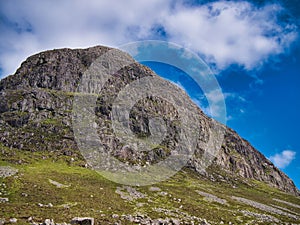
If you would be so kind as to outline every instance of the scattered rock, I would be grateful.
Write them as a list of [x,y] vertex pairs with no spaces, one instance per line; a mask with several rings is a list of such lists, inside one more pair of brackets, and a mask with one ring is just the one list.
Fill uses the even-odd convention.
[[4,203],[9,202],[9,199],[7,198],[0,198],[0,203]]
[[[167,222],[162,224],[174,224],[169,221],[175,220],[174,219],[174,218],[180,222],[182,224],[198,224],[209,225],[210,223],[204,219],[195,216],[189,215],[189,214],[178,209],[172,209],[174,210],[163,208],[154,208],[153,210],[157,212],[162,213],[172,218],[171,220],[167,218]],[[161,222],[161,220],[159,219],[154,220],[157,222]],[[152,224],[161,224],[159,223],[149,223]],[[168,223],[169,222],[171,223]]]
[[0,219],[0,225],[4,225],[5,223],[5,219]]
[[232,199],[236,200],[243,203],[259,209],[270,213],[282,215],[298,220],[299,218],[299,217],[290,213],[285,212],[281,210],[264,204],[260,203],[247,199],[239,197],[232,196]]
[[26,193],[22,193],[20,194],[24,197],[28,197],[28,194]]
[[140,202],[135,204],[137,205],[135,206],[139,207],[143,207],[146,203],[142,203]]
[[114,219],[119,218],[119,215],[118,214],[114,214],[113,213],[112,218],[116,218]]
[[116,193],[118,193],[122,199],[126,200],[131,201],[138,199],[145,198],[146,196],[146,194],[144,194],[136,190],[135,188],[127,186],[122,186],[124,187],[117,187]]
[[269,215],[256,213],[250,211],[244,210],[238,210],[241,212],[246,216],[254,217],[256,220],[257,221],[266,222],[270,223],[273,222],[277,223],[277,224],[281,222],[281,221],[274,217]]
[[172,218],[171,221],[173,225],[180,225],[180,221],[181,220],[177,219]]
[[46,204],[38,203],[38,206],[41,207],[47,207],[52,208],[53,206],[53,204],[51,203]]
[[222,199],[212,194],[207,193],[202,191],[197,190],[196,192],[201,195],[205,197],[205,200],[212,201],[212,202],[216,202],[223,205],[227,204],[227,201],[224,199]]
[[162,196],[167,196],[169,194],[166,192],[160,192],[159,194]]
[[153,186],[149,187],[149,191],[158,192],[162,190],[158,187],[151,187]]
[[290,213],[296,215],[300,216],[300,214],[297,213],[286,208],[278,206],[279,205],[270,204],[270,206],[274,207],[279,209]]
[[52,219],[46,219],[43,224],[44,225],[55,225],[54,220]]
[[15,175],[18,171],[19,170],[10,166],[0,166],[0,177],[4,178],[9,177]]
[[71,224],[82,225],[94,225],[94,218],[86,217],[75,217],[77,218],[73,218],[71,222]]
[[58,188],[67,188],[71,186],[69,185],[65,185],[53,180],[49,179],[49,182],[54,185]]
[[18,220],[16,218],[12,218],[8,221],[11,223],[16,223]]
[[202,220],[200,224],[203,225],[210,225],[210,223],[208,223],[206,219],[203,219],[203,222]]
[[300,205],[295,204],[278,199],[274,198],[273,199],[273,200],[278,202],[283,203],[287,205],[291,206],[295,208],[300,208]]

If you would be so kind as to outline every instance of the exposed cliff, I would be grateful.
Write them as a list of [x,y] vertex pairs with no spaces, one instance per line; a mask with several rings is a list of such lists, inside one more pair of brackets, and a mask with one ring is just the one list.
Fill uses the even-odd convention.
[[[74,96],[76,95],[77,88],[83,75],[95,59],[111,49],[110,48],[98,46],[93,48],[83,49],[62,49],[43,52],[30,57],[24,62],[14,75],[8,76],[0,81],[0,141],[3,146],[19,149],[21,151],[49,151],[54,152],[58,155],[65,155],[74,158],[83,159],[75,141],[71,119]],[[111,122],[112,103],[122,88],[133,81],[146,76],[162,79],[148,68],[136,62],[117,71],[102,90],[98,97],[95,109],[98,133],[101,141],[112,154],[120,160],[139,165],[153,164],[169,156],[178,143],[179,127],[176,125],[179,119],[178,113],[172,105],[162,99],[156,97],[143,99],[134,106],[130,114],[131,129],[139,138],[150,136],[149,123],[149,118],[158,115],[163,115],[163,119],[167,125],[167,137],[150,152],[136,152],[132,149],[126,147],[113,133]],[[219,179],[223,180],[238,179],[245,181],[249,178],[264,182],[284,191],[297,195],[300,194],[291,180],[245,140],[231,129],[220,126],[220,129],[225,129],[225,136],[221,148],[212,164],[205,172],[201,170],[202,166],[201,159],[204,151],[199,143],[195,146],[195,154],[186,166],[212,179]],[[214,125],[214,121],[205,115],[197,108],[197,117],[199,118],[200,132],[198,143],[207,141],[209,134],[207,130]],[[196,107],[192,101],[186,95],[186,100],[191,107]],[[119,57],[123,57],[121,51]]]

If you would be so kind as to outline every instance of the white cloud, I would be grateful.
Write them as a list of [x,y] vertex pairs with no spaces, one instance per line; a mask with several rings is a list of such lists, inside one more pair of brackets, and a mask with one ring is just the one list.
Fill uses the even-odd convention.
[[283,169],[287,167],[295,158],[296,156],[296,152],[289,150],[285,150],[280,153],[278,155],[278,153],[273,156],[270,156],[269,158],[278,168]]
[[219,69],[223,69],[234,63],[242,65],[247,69],[251,69],[259,65],[261,61],[267,60],[270,55],[277,54],[284,52],[286,47],[296,38],[297,34],[291,25],[278,25],[276,15],[280,14],[281,8],[277,5],[268,5],[262,8],[257,8],[247,2],[229,2],[221,1],[194,8],[186,8],[179,6],[173,14],[165,20],[166,31],[170,34],[172,41],[181,43],[203,54],[207,60],[216,64]]
[[[155,0],[149,1],[129,0],[125,1],[121,0],[91,0],[87,1],[81,0],[63,0],[59,1],[47,0],[42,1],[26,0],[0,1],[0,15],[2,20],[0,26],[0,65],[4,76],[14,72],[15,70],[25,58],[33,53],[43,50],[64,47],[85,47],[102,44],[102,45],[117,46],[132,41],[147,39],[166,39],[188,47],[204,57],[208,61],[216,65],[218,69],[224,69],[232,64],[239,64],[248,69],[256,67],[273,55],[284,53],[297,36],[295,25],[277,24],[277,17],[283,10],[277,5],[271,4],[258,8],[247,2],[220,1],[192,7],[183,4],[179,1],[171,0]],[[166,37],[157,31],[157,27],[161,28],[161,32],[166,33]]]

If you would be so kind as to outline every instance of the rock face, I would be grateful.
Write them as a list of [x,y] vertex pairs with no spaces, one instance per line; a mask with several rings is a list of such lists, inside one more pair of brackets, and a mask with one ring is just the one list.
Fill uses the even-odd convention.
[[[83,74],[98,57],[110,50],[108,47],[98,46],[93,48],[83,49],[62,49],[43,52],[29,57],[14,74],[5,78],[0,81],[0,145],[15,148],[21,151],[45,151],[54,152],[58,155],[82,159],[74,138],[71,117],[74,97]],[[177,125],[179,116],[175,108],[169,103],[157,97],[151,97],[140,100],[132,109],[130,115],[130,128],[137,136],[142,138],[150,135],[149,118],[158,115],[164,115],[163,119],[167,125],[167,137],[150,152],[137,152],[120,142],[113,132],[111,122],[112,102],[126,85],[140,78],[149,76],[158,79],[162,79],[148,68],[136,62],[117,71],[102,89],[97,99],[95,110],[98,133],[101,141],[109,152],[120,160],[133,164],[143,165],[155,163],[169,156],[174,148],[178,145],[178,136],[180,131]],[[292,181],[259,152],[232,130],[223,126],[225,134],[223,143],[212,165],[205,172],[201,171],[200,159],[203,154],[203,149],[197,144],[194,156],[188,163],[188,167],[213,179],[226,175],[226,177],[243,179],[247,178],[258,180],[295,195],[299,195],[299,192]],[[198,141],[206,142],[209,136],[207,131],[215,122],[204,114],[201,110],[197,109],[201,133]],[[187,95],[186,100],[191,106],[196,107]],[[121,52],[117,57],[130,57]]]
[[71,222],[71,224],[84,225],[94,225],[94,220],[93,218],[83,217],[85,218],[75,217],[77,218],[73,218]]

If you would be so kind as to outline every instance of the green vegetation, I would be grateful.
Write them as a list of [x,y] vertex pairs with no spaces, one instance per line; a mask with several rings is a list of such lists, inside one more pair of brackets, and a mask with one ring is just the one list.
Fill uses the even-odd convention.
[[61,125],[61,121],[55,118],[49,118],[44,120],[43,119],[42,124],[49,125]]
[[[19,170],[18,174],[14,176],[0,179],[0,183],[5,183],[6,187],[5,196],[9,198],[9,202],[1,203],[0,213],[2,218],[18,218],[17,224],[29,224],[26,218],[33,217],[35,222],[41,222],[50,217],[57,222],[69,222],[73,217],[80,216],[94,217],[98,224],[111,224],[122,219],[121,215],[135,215],[139,213],[152,218],[166,218],[177,217],[181,220],[186,221],[193,216],[204,218],[212,224],[219,224],[220,220],[227,224],[231,222],[235,224],[245,224],[253,221],[257,224],[274,224],[274,222],[259,221],[254,217],[243,215],[242,210],[260,214],[268,214],[282,221],[296,223],[295,219],[282,215],[272,214],[239,202],[230,197],[237,196],[268,205],[277,205],[300,215],[300,209],[272,200],[276,198],[299,205],[300,199],[272,188],[265,184],[257,181],[249,181],[238,184],[234,189],[232,184],[224,182],[213,182],[189,170],[183,170],[164,182],[153,185],[160,191],[151,191],[149,186],[141,187],[134,187],[138,192],[143,193],[144,197],[128,200],[122,198],[116,191],[119,187],[124,189],[123,185],[117,184],[107,180],[93,170],[81,166],[83,161],[71,161],[65,156],[60,156],[47,152],[29,152],[6,148],[0,145],[0,166],[11,166]],[[197,191],[205,192],[227,201],[226,205],[212,201],[197,193]],[[49,179],[64,185],[60,188],[50,183]],[[122,224],[131,224],[126,220],[122,220]],[[119,218],[113,218],[112,214],[118,214]]]

